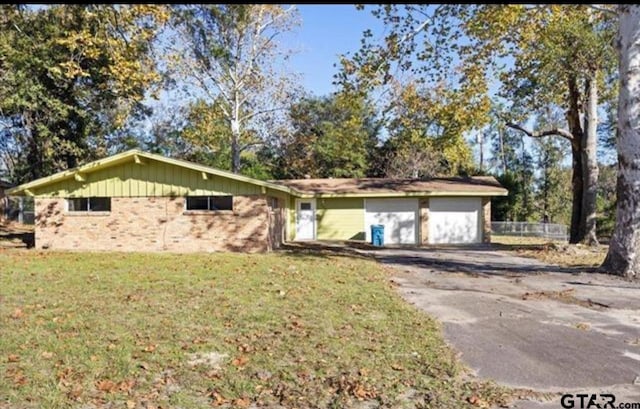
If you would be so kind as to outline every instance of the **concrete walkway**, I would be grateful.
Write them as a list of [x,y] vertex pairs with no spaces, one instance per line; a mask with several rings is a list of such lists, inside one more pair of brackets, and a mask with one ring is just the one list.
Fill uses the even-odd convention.
[[[460,352],[462,361],[481,379],[491,379],[505,385],[556,393],[575,392],[596,393],[614,393],[618,402],[640,402],[640,283],[633,283],[605,275],[577,271],[544,264],[531,259],[518,257],[486,246],[472,248],[410,249],[387,249],[370,252],[381,262],[392,266],[397,272],[394,279],[402,296],[411,303],[435,317],[442,323],[445,337],[452,347]],[[520,401],[513,404],[518,408],[561,408],[559,395],[555,395],[551,402]]]

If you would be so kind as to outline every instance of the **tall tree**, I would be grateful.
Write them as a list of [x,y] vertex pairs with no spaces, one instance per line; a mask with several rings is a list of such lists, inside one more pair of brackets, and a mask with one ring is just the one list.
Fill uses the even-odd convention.
[[391,156],[385,159],[389,162],[388,176],[401,177],[421,177],[432,176],[437,173],[454,175],[465,174],[472,166],[472,155],[470,147],[464,137],[465,132],[471,130],[478,116],[459,107],[464,103],[459,92],[450,90],[443,85],[429,88],[415,82],[409,82],[395,87],[388,106],[386,126],[389,136],[387,145],[391,147]]
[[602,269],[613,274],[636,279],[640,277],[640,168],[638,164],[640,160],[640,95],[640,26],[640,5],[619,5],[618,9],[619,23],[617,42],[619,57],[619,67],[620,87],[618,105],[618,136],[617,140],[618,166],[616,223],[606,259],[602,265]]
[[[181,39],[176,43],[187,48],[178,50],[172,57],[177,69],[178,80],[188,79],[199,92],[197,98],[205,98],[205,103],[218,109],[228,130],[228,144],[230,148],[230,168],[234,173],[241,170],[241,153],[256,145],[256,141],[242,141],[248,129],[260,133],[260,140],[264,140],[269,132],[268,126],[261,126],[260,122],[267,120],[278,111],[282,110],[291,95],[291,76],[279,72],[290,54],[278,41],[281,35],[293,29],[298,23],[296,8],[277,5],[228,5],[198,5],[178,6],[174,7],[175,27]],[[220,139],[215,135],[207,135],[213,139]]]
[[164,6],[57,5],[36,8],[0,5],[0,111],[3,142],[0,146],[5,158],[10,157],[11,177],[15,182],[21,182],[74,166],[81,162],[105,153],[105,136],[122,128],[130,116],[144,111],[142,103],[149,90],[159,79],[150,51],[150,44],[167,15]]
[[[567,129],[546,129],[541,132],[532,132],[514,120],[512,126],[534,137],[558,135],[571,141],[573,160],[573,209],[571,242],[597,242],[595,231],[595,207],[597,172],[595,149],[598,97],[612,93],[602,88],[614,74],[611,40],[613,35],[611,18],[604,18],[600,11],[584,6],[571,6],[423,5],[388,6],[375,9],[374,13],[387,25],[387,33],[382,44],[375,44],[372,32],[366,32],[361,50],[350,58],[343,60],[343,71],[348,74],[355,72],[361,79],[357,84],[384,83],[392,72],[407,70],[422,77],[433,86],[446,77],[465,96],[468,105],[488,114],[488,105],[477,103],[488,96],[488,77],[497,74],[503,86],[501,94],[513,103],[508,110],[519,115],[522,120],[538,114],[540,109],[550,105],[562,107],[566,113]],[[477,128],[486,123],[487,116],[480,116]]]
[[309,97],[293,104],[289,112],[291,129],[283,131],[274,143],[278,152],[276,176],[285,178],[316,177],[362,177],[367,175],[373,151],[377,143],[378,129],[374,110],[362,95],[346,93],[337,93],[327,97]]

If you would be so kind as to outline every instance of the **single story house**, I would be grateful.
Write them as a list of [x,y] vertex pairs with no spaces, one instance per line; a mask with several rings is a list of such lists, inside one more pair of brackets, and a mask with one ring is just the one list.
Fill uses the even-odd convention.
[[35,239],[37,248],[99,250],[156,251],[266,251],[277,247],[286,240],[370,240],[370,225],[384,224],[384,244],[480,243],[490,241],[490,200],[492,196],[506,195],[507,191],[492,177],[442,178],[428,180],[366,179],[315,179],[262,181],[198,164],[134,150],[122,153],[21,185],[9,190],[8,194],[33,196],[35,200]]

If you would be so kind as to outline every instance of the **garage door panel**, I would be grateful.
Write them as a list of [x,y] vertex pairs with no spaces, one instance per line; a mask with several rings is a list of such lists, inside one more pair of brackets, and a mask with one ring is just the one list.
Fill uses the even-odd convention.
[[481,203],[480,198],[431,198],[429,206],[429,242],[433,244],[438,244],[479,243],[481,240],[480,227]]
[[370,227],[374,224],[381,224],[385,226],[384,233],[384,240],[386,244],[415,244],[416,240],[418,213],[418,201],[415,199],[366,199],[365,225],[367,242],[371,240],[371,234]]

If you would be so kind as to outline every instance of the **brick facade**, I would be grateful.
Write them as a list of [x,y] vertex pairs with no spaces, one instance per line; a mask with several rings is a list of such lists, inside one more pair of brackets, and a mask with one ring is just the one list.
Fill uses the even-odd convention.
[[419,228],[420,232],[420,244],[424,245],[429,244],[429,198],[419,198],[419,212],[420,224]]
[[483,197],[482,200],[482,243],[491,243],[491,197]]
[[66,198],[37,198],[35,202],[36,212],[35,235],[37,248],[73,250],[161,251],[186,252],[239,251],[249,252],[266,251],[271,248],[269,233],[270,215],[267,197],[263,195],[233,197],[233,211],[208,212],[204,211],[185,211],[185,197],[112,197],[110,212],[66,212]]

